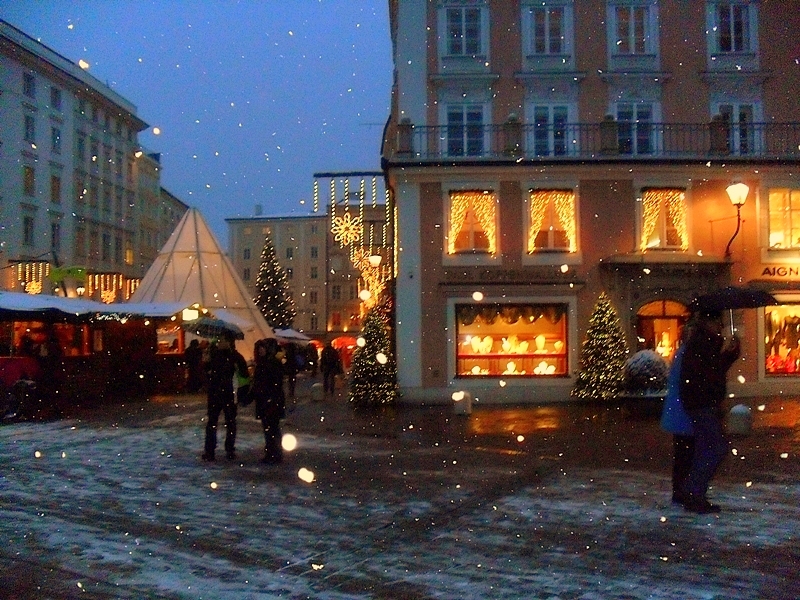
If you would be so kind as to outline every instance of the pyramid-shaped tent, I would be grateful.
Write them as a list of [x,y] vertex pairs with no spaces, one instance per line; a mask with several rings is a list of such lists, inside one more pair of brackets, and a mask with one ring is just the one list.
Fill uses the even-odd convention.
[[276,337],[253,300],[197,208],[190,208],[179,223],[132,296],[129,302],[175,302],[198,303],[212,312],[216,317],[236,323],[245,332],[245,339],[237,344],[237,349],[248,359],[252,357],[254,343],[259,339]]

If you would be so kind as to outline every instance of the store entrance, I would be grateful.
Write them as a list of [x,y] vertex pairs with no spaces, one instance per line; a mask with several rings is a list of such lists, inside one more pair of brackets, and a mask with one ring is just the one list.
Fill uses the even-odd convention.
[[676,301],[660,300],[644,304],[637,313],[636,329],[638,342],[638,350],[649,349],[654,350],[668,361],[672,358],[679,345],[683,328],[689,317],[689,311],[685,305]]

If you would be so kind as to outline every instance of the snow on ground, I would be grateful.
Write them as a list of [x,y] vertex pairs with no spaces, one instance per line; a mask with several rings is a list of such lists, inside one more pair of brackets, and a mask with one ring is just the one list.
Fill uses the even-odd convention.
[[[670,481],[663,472],[635,469],[543,466],[520,473],[499,455],[471,462],[460,447],[458,462],[446,447],[407,444],[403,440],[298,432],[299,446],[280,467],[259,465],[260,435],[253,420],[240,419],[239,461],[201,463],[203,405],[182,406],[180,413],[135,421],[80,420],[9,425],[0,429],[0,583],[23,597],[72,598],[88,592],[92,598],[303,598],[336,599],[391,598],[704,599],[795,598],[799,589],[800,486],[795,478],[720,479],[712,494],[725,509],[721,515],[693,516],[669,504]],[[308,484],[296,477],[301,466],[315,472],[316,480]]]

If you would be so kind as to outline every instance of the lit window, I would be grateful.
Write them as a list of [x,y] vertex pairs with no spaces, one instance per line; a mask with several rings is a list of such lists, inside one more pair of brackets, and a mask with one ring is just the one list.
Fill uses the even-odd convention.
[[686,220],[686,208],[685,193],[683,189],[662,188],[660,189],[647,189],[643,190],[641,202],[642,206],[642,232],[640,246],[642,252],[653,249],[671,249],[684,251],[688,249],[688,236]]
[[798,347],[798,317],[800,306],[796,304],[787,304],[778,306],[767,306],[764,310],[764,343],[765,373],[767,377],[774,376],[792,376],[796,377],[800,376],[800,365],[796,351],[792,350]]
[[488,253],[492,255],[496,254],[496,196],[493,192],[485,191],[452,191],[450,195],[450,208],[447,247],[448,254],[453,254],[465,252],[475,252]]
[[456,377],[545,377],[562,376],[568,374],[567,329],[568,306],[564,304],[471,304],[455,305],[456,329]]
[[337,311],[335,311],[331,313],[331,324],[333,328],[340,328],[341,326],[341,313]]
[[800,189],[774,188],[769,190],[769,247],[775,249],[781,249],[800,248]]
[[528,244],[528,252],[555,250],[573,252],[577,249],[575,195],[573,190],[531,190],[529,198],[530,202]]

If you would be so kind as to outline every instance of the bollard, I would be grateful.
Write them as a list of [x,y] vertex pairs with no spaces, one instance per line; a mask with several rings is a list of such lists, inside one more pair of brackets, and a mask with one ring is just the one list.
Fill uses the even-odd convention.
[[315,402],[323,401],[324,395],[324,388],[322,383],[317,382],[311,385],[311,400]]
[[457,391],[452,394],[452,398],[454,402],[454,414],[461,415],[469,415],[472,411],[472,397],[470,392],[464,391]]
[[741,404],[732,407],[728,415],[727,424],[728,434],[739,435],[747,435],[751,433],[752,427],[752,411],[748,406]]

